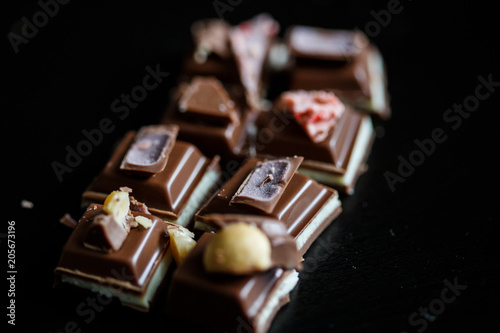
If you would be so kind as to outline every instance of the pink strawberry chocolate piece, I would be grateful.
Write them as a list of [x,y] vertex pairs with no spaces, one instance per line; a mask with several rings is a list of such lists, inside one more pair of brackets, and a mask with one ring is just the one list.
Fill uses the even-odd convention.
[[298,124],[300,124],[310,139],[316,143],[324,141],[327,137],[330,131],[335,125],[338,118],[342,115],[345,110],[344,104],[332,92],[320,91],[312,91],[298,90],[296,91],[289,91],[282,94],[281,99],[287,110],[292,113]]

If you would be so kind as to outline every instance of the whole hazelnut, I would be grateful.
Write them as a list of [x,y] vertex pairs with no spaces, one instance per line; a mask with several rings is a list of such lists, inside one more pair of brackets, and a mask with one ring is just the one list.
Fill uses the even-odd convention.
[[271,245],[267,236],[259,228],[243,222],[238,222],[229,225],[220,230],[212,239],[205,249],[203,260],[205,269],[209,272],[216,273],[243,274],[248,274],[266,270],[270,268],[272,264],[271,259]]

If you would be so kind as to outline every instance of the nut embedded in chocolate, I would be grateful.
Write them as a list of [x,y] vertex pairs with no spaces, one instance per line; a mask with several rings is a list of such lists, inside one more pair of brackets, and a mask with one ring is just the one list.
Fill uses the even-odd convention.
[[265,216],[238,214],[210,214],[205,220],[219,230],[236,223],[246,223],[259,229],[266,235],[270,242],[271,246],[271,259],[273,267],[280,267],[286,269],[291,269],[302,270],[302,257],[298,250],[296,241],[289,233],[284,223],[274,218]]
[[244,222],[240,222],[229,225],[221,230],[216,235],[207,246],[204,253],[203,260],[204,266],[207,272],[215,273],[246,274],[267,270],[272,266],[271,257],[271,244],[267,236],[261,230],[254,226]]

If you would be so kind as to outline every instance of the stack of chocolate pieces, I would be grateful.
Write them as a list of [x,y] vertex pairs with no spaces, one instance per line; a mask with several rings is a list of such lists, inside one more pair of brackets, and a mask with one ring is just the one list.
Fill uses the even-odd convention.
[[[235,26],[218,19],[201,20],[192,25],[193,46],[186,55],[181,76],[160,124],[145,126],[136,131],[130,131],[122,140],[100,174],[96,177],[81,196],[85,211],[64,247],[56,271],[56,282],[74,285],[119,298],[123,304],[148,312],[157,296],[166,297],[166,315],[174,319],[193,321],[200,326],[216,331],[247,330],[265,333],[279,309],[289,301],[289,293],[296,285],[304,256],[311,245],[342,211],[341,197],[354,194],[358,177],[364,173],[374,138],[372,118],[386,119],[390,113],[383,61],[379,51],[361,32],[301,26],[290,27],[279,38],[280,26],[269,14],[262,14]],[[226,172],[221,166],[238,165],[235,171]]]

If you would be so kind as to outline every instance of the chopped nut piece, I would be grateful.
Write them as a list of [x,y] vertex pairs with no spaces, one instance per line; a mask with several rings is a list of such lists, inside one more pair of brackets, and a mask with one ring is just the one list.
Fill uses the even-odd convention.
[[152,226],[152,222],[151,219],[148,218],[143,216],[135,216],[135,221],[146,229],[150,228]]
[[261,230],[254,226],[243,222],[238,222],[227,226],[220,230],[208,245],[205,250],[203,259],[205,268],[208,272],[218,273],[241,274],[248,274],[269,269],[272,265],[271,260],[271,245],[269,239]]
[[193,239],[195,234],[183,227],[179,226],[173,226],[168,228],[168,234],[170,238],[170,247],[172,251],[172,254],[177,265],[180,265],[184,259],[191,250],[196,245],[196,241]]
[[129,197],[129,193],[122,191],[112,191],[107,197],[104,203],[103,211],[108,214],[112,214],[116,220],[121,223],[124,223],[126,217],[129,211],[130,202]]

